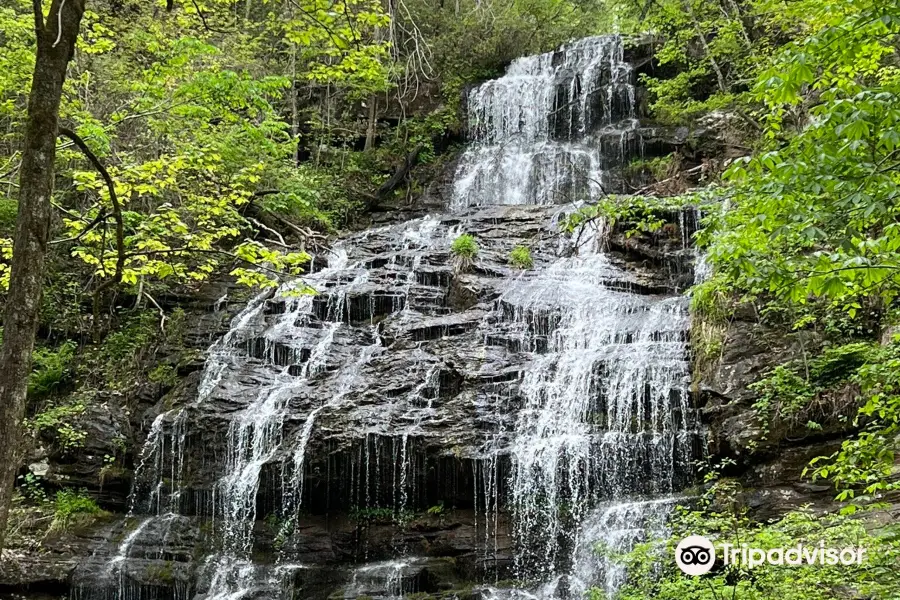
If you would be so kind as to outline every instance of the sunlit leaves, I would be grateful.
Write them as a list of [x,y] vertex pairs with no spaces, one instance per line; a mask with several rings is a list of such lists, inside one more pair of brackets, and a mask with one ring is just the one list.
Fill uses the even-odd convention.
[[102,54],[111,51],[115,46],[115,32],[109,27],[102,22],[98,14],[94,11],[90,10],[86,10],[84,14],[81,29],[81,37],[78,44],[78,50],[90,54]]
[[[13,146],[18,151],[14,138],[10,134],[19,128],[24,120],[26,103],[34,61],[34,54],[32,48],[34,43],[33,20],[31,13],[31,3],[21,0],[14,0],[0,5],[0,64],[0,127],[0,143],[9,147],[11,154]],[[4,151],[0,145],[0,154]],[[0,165],[4,164],[0,158]]]
[[9,288],[9,284],[11,271],[11,261],[13,253],[13,241],[8,238],[0,238],[0,290],[6,290]]
[[[760,99],[774,107],[786,103],[797,103],[828,83],[827,93],[817,94],[808,124],[794,135],[771,149],[732,164],[724,176],[729,183],[729,211],[711,216],[710,228],[701,240],[709,245],[711,262],[751,296],[763,292],[801,304],[811,297],[826,297],[839,302],[862,295],[878,294],[886,304],[894,300],[900,287],[900,262],[896,199],[900,193],[896,151],[900,138],[897,133],[900,104],[896,79],[883,73],[882,61],[891,30],[882,25],[872,25],[873,15],[885,8],[858,2],[852,11],[828,16],[828,25],[819,33],[791,46],[770,70],[761,75],[757,89]],[[770,139],[781,140],[780,120],[768,121],[777,131]]]
[[[243,242],[233,251],[224,251],[251,225],[238,213],[252,193],[244,186],[257,180],[262,166],[255,164],[232,173],[219,154],[197,151],[137,164],[123,170],[114,171],[119,194],[138,204],[144,198],[172,197],[173,201],[159,203],[149,212],[128,212],[125,247],[127,257],[122,283],[133,284],[144,278],[179,281],[203,281],[221,264],[229,264],[234,258],[245,265],[241,280],[245,283],[273,285],[279,277],[300,274],[300,266],[310,257],[301,253],[285,253],[268,249],[256,243]],[[109,277],[115,272],[116,252],[113,241],[104,227],[86,231],[84,220],[68,219],[66,224],[72,237],[79,237],[79,245],[73,249],[73,256],[96,268],[98,277]],[[91,172],[75,175],[81,189],[94,189],[110,210],[104,187]],[[251,278],[249,266],[266,264]]]
[[297,75],[312,82],[344,88],[353,98],[365,98],[373,93],[387,90],[389,85],[390,52],[388,42],[378,32],[390,26],[390,18],[377,0],[297,0],[289,5],[289,18],[281,24],[282,33],[287,41],[295,45],[302,69]]

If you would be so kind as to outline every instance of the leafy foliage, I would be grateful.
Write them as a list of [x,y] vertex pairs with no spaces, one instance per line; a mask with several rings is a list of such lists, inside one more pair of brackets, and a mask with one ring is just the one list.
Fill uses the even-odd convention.
[[42,504],[48,501],[47,493],[42,484],[41,478],[30,472],[18,477],[19,483],[19,490],[23,497],[36,504]]
[[87,495],[86,491],[75,491],[67,489],[57,492],[54,502],[54,512],[51,530],[65,530],[83,525],[91,521],[96,517],[104,513],[94,499]]
[[533,268],[534,264],[530,250],[524,246],[517,246],[512,249],[509,258],[509,263],[517,269],[526,270]]
[[74,396],[58,403],[54,403],[46,407],[31,418],[25,420],[25,428],[38,436],[43,435],[53,440],[62,450],[67,451],[82,447],[87,436],[86,432],[76,424],[76,420],[85,412],[86,406],[84,397]]
[[[895,161],[895,123],[899,117],[897,69],[885,59],[895,52],[891,43],[900,28],[900,7],[895,3],[852,2],[841,7],[826,2],[815,14],[824,27],[806,39],[789,45],[770,69],[761,75],[755,95],[768,109],[765,150],[734,163],[724,176],[731,184],[721,192],[729,198],[729,210],[711,214],[700,243],[708,248],[708,261],[747,299],[768,296],[800,305],[821,297],[852,317],[867,307],[864,297],[876,297],[886,306],[898,295],[898,241],[894,198],[898,195]],[[799,113],[803,127],[792,134],[784,129]]]
[[440,517],[440,516],[444,515],[447,510],[442,500],[439,504],[430,507],[426,510],[426,514],[430,516],[436,516]]
[[895,343],[873,349],[866,363],[861,365],[851,379],[862,390],[864,402],[858,412],[856,424],[862,427],[862,431],[855,437],[844,441],[840,450],[828,457],[814,459],[809,471],[813,477],[831,479],[839,488],[838,500],[855,502],[847,510],[852,513],[860,506],[879,502],[887,493],[900,489],[900,484],[894,476],[897,439],[900,434],[900,344]]
[[568,215],[562,223],[562,229],[574,233],[588,223],[601,220],[605,227],[610,229],[618,224],[622,225],[626,238],[645,233],[655,233],[660,231],[674,211],[680,212],[693,198],[686,196],[653,197],[647,196],[621,196],[609,195],[596,202],[582,206]]
[[[615,600],[674,599],[690,598],[713,600],[724,598],[767,600],[774,598],[801,600],[824,598],[837,599],[846,598],[847,591],[869,598],[892,598],[900,584],[900,575],[894,567],[900,555],[900,529],[894,524],[879,528],[870,527],[865,519],[836,515],[820,516],[806,509],[799,509],[769,523],[755,523],[748,518],[746,506],[739,501],[741,490],[736,483],[711,472],[708,477],[709,488],[693,505],[678,506],[670,523],[670,535],[663,539],[649,540],[625,555],[612,555],[611,558],[624,564],[629,575],[628,582],[615,596]],[[765,550],[794,547],[799,543],[817,547],[821,541],[828,548],[863,547],[867,550],[863,564],[841,565],[767,565],[753,569],[737,564],[722,565],[720,556],[715,569],[707,575],[695,577],[682,574],[672,559],[677,543],[688,535],[702,535],[716,543],[730,543],[738,548],[742,544]],[[595,589],[588,596],[593,600],[604,600],[603,592]],[[610,555],[602,547],[597,550]]]
[[[896,124],[900,114],[900,80],[896,64],[900,24],[900,3],[857,0],[845,3],[799,3],[785,12],[799,18],[795,37],[773,52],[773,59],[760,70],[747,98],[763,107],[764,123],[756,153],[734,161],[723,177],[724,185],[704,192],[705,198],[718,198],[722,208],[708,211],[705,226],[698,239],[715,274],[692,291],[692,306],[699,312],[716,310],[722,320],[738,302],[752,303],[769,323],[796,330],[816,329],[838,342],[804,364],[779,366],[755,387],[761,395],[756,406],[769,425],[781,419],[805,421],[811,412],[839,414],[833,402],[843,387],[844,398],[863,405],[854,423],[863,430],[832,456],[816,460],[809,474],[836,482],[842,500],[855,499],[859,505],[877,500],[894,486],[892,478],[900,403],[896,403],[892,371],[897,344],[882,346],[857,341],[878,337],[883,327],[893,322],[900,286],[900,245],[896,210],[898,193]],[[819,420],[811,417],[807,424],[815,430]]]
[[75,352],[75,344],[68,340],[57,349],[41,348],[36,349],[33,354],[33,372],[29,380],[28,393],[31,398],[46,396],[59,389],[73,373],[71,362]]
[[818,420],[846,419],[855,415],[857,406],[859,370],[878,353],[878,347],[868,343],[851,343],[845,345],[825,348],[822,353],[809,359],[796,360],[784,365],[779,365],[759,381],[751,385],[751,389],[759,394],[753,406],[767,431],[770,427],[781,424],[793,425],[804,424],[810,429],[818,429],[821,425]]

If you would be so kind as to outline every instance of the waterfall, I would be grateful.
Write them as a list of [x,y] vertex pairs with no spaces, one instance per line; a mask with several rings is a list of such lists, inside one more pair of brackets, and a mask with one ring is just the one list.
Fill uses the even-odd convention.
[[617,35],[584,39],[556,52],[521,58],[513,62],[504,76],[473,89],[468,95],[469,130],[474,144],[465,152],[457,171],[452,205],[454,209],[495,204],[558,204],[574,201],[590,201],[617,189],[612,167],[621,165],[638,139],[636,114],[634,77],[631,66],[623,60],[623,41]]
[[[571,555],[580,534],[609,541],[621,552],[638,539],[628,521],[649,511],[658,534],[661,510],[672,507],[670,502],[629,500],[632,496],[670,494],[688,480],[695,430],[690,411],[686,339],[689,322],[686,303],[682,298],[647,298],[621,289],[623,276],[598,249],[604,231],[593,227],[574,257],[560,258],[536,274],[514,280],[497,303],[517,332],[516,343],[535,356],[518,389],[522,401],[509,446],[494,451],[511,455],[510,498],[519,550],[516,556],[517,572],[522,579],[552,579],[554,573],[569,571],[577,583],[590,580]],[[455,210],[484,205],[554,204],[595,200],[616,186],[610,167],[622,165],[637,129],[632,67],[623,61],[623,41],[616,36],[585,39],[559,52],[518,59],[503,76],[468,92],[471,145],[458,166],[452,206]],[[599,586],[611,594],[625,577],[617,566],[588,560],[604,577]],[[603,498],[616,500],[586,532],[579,524],[593,504]],[[573,593],[555,579],[538,593],[541,598]],[[683,212],[679,229],[685,249],[689,235]],[[626,521],[610,515],[629,515]]]
[[[459,161],[446,212],[345,236],[299,281],[257,295],[232,321],[228,333],[211,346],[191,400],[157,407],[137,466],[129,519],[111,534],[110,544],[76,572],[77,600],[137,600],[160,597],[194,600],[370,598],[386,600],[445,592],[454,577],[477,587],[481,598],[575,599],[594,586],[613,594],[626,576],[620,565],[594,552],[597,541],[619,553],[665,530],[666,517],[689,480],[699,434],[689,392],[688,309],[668,271],[649,273],[608,248],[611,230],[601,221],[569,237],[558,226],[571,204],[593,200],[620,187],[618,169],[641,151],[638,93],[621,37],[605,36],[578,41],[554,52],[515,60],[504,76],[471,89],[467,99],[471,144]],[[460,233],[474,233],[481,249],[471,273],[454,272],[449,246]],[[506,263],[510,251],[520,244],[531,248],[535,268],[520,272]],[[686,220],[676,233],[685,254],[691,255]],[[509,590],[496,582],[516,578],[525,587]],[[160,592],[162,572],[169,590]]]

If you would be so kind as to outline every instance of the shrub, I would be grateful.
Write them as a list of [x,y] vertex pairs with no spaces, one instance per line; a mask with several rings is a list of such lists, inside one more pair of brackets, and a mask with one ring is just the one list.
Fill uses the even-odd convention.
[[45,504],[48,500],[47,493],[42,484],[40,477],[30,472],[20,476],[16,479],[20,481],[19,490],[23,497],[36,504]]
[[426,511],[428,515],[435,516],[441,516],[447,511],[442,500],[439,504],[429,507]]
[[[797,360],[778,366],[767,373],[765,377],[748,387],[759,395],[753,406],[767,434],[772,427],[780,425],[794,425],[805,422],[813,429],[819,429],[818,419],[850,418],[857,407],[858,386],[862,383],[859,378],[860,368],[870,360],[876,359],[878,347],[868,343],[851,343],[839,346],[826,347],[821,354],[805,361]],[[849,384],[857,384],[844,392],[841,388]]]
[[87,433],[73,424],[76,419],[83,414],[86,408],[85,399],[76,396],[68,399],[66,403],[49,406],[31,418],[25,421],[25,427],[36,434],[50,436],[64,450],[82,447]]
[[451,246],[451,253],[453,257],[455,271],[464,272],[470,269],[479,252],[479,248],[474,236],[467,234],[462,234],[454,240]]
[[395,513],[394,509],[383,507],[353,507],[349,514],[351,520],[362,522],[388,523],[394,521]]
[[514,248],[510,253],[509,258],[509,264],[518,269],[527,270],[533,268],[534,263],[530,251],[527,247],[519,245]]
[[64,530],[85,525],[104,512],[93,499],[87,495],[85,490],[75,491],[66,489],[56,493],[55,506],[51,530]]
[[44,348],[35,349],[33,355],[34,369],[29,379],[28,390],[29,396],[34,397],[46,396],[59,389],[72,374],[71,364],[76,344],[70,341],[63,344],[56,350]]
[[153,383],[157,383],[163,386],[172,386],[176,384],[178,380],[177,370],[172,365],[166,364],[160,364],[148,373],[148,380]]

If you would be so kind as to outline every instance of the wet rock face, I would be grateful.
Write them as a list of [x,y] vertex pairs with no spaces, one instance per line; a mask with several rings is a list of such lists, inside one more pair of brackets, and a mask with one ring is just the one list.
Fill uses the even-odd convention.
[[[89,552],[74,552],[66,567],[77,600],[274,598],[291,589],[295,598],[389,598],[418,592],[429,598],[479,598],[475,583],[525,577],[554,582],[546,597],[578,596],[593,574],[592,540],[579,536],[580,523],[593,523],[590,535],[618,539],[616,533],[649,520],[657,527],[677,491],[692,481],[691,460],[702,451],[694,399],[688,393],[687,334],[689,320],[682,292],[692,279],[692,210],[670,215],[671,223],[654,235],[628,236],[595,224],[573,237],[560,231],[559,220],[595,177],[609,187],[622,183],[614,171],[640,149],[636,90],[618,38],[594,38],[511,67],[512,76],[472,92],[476,144],[423,206],[441,205],[439,214],[379,226],[344,238],[317,260],[304,280],[316,293],[289,285],[253,298],[209,349],[203,370],[186,373],[178,386],[140,416],[144,450],[135,453],[131,515],[99,529]],[[475,236],[480,250],[466,273],[453,268],[451,242],[463,232]],[[529,247],[535,268],[522,272],[508,263],[515,246]],[[555,575],[572,572],[579,561],[588,566],[580,582]],[[517,85],[528,102],[516,104]],[[211,303],[213,322],[223,314]]]
[[[556,207],[511,207],[477,210],[463,215],[426,219],[359,234],[343,242],[345,266],[320,277],[321,292],[312,300],[311,315],[296,312],[295,299],[279,297],[263,298],[256,314],[224,358],[223,375],[207,399],[194,404],[192,389],[181,395],[187,414],[180,512],[209,514],[213,490],[230,465],[223,461],[234,414],[260,399],[260,389],[296,381],[282,399],[281,438],[296,449],[307,425],[311,428],[304,459],[301,505],[316,515],[370,505],[424,510],[441,502],[460,508],[473,508],[476,503],[474,461],[484,455],[486,443],[496,444],[496,432],[511,429],[516,415],[516,385],[531,360],[516,331],[503,317],[505,302],[499,300],[508,290],[510,279],[533,277],[508,266],[508,252],[520,243],[531,247],[537,271],[570,251],[555,226]],[[610,287],[654,293],[675,291],[680,274],[630,252],[610,252]],[[262,471],[257,504],[259,514],[277,513],[284,490],[279,462],[290,459],[282,448],[273,451]],[[470,273],[455,273],[450,265],[449,248],[462,222],[482,247]],[[535,327],[554,327],[543,315],[535,314]],[[322,335],[336,317],[346,325]],[[680,252],[674,250],[668,257],[675,266]]]
[[[812,483],[802,479],[802,472],[812,458],[829,455],[839,448],[842,440],[853,431],[852,418],[844,418],[839,414],[827,414],[818,419],[822,429],[810,430],[804,422],[774,424],[766,429],[753,406],[759,395],[750,386],[765,377],[773,368],[805,354],[813,354],[822,344],[821,336],[813,332],[800,331],[786,334],[780,329],[759,323],[750,307],[744,307],[727,329],[721,356],[714,366],[699,379],[699,397],[704,421],[707,425],[709,454],[716,460],[727,457],[737,462],[728,472],[737,477],[745,488],[741,497],[759,520],[775,518],[796,507],[811,504],[820,509],[832,508],[834,492],[830,486]],[[855,405],[850,401],[847,405],[850,417],[855,413]],[[835,392],[853,395],[853,389]]]
[[[248,522],[254,562],[246,564],[242,582],[255,581],[256,597],[271,598],[275,588],[290,584],[302,598],[340,597],[354,579],[361,595],[387,596],[374,588],[401,585],[403,590],[440,597],[478,597],[471,583],[514,577],[514,547],[508,513],[496,507],[507,502],[511,459],[504,452],[524,401],[518,389],[536,352],[543,352],[556,324],[552,313],[533,312],[527,337],[509,321],[517,310],[509,285],[524,285],[540,271],[572,252],[572,240],[558,233],[558,207],[499,207],[425,219],[359,233],[337,244],[327,266],[308,278],[320,291],[315,297],[260,296],[245,310],[238,334],[212,349],[205,372],[193,372],[143,417],[149,443],[136,458],[134,516],[101,528],[89,544],[56,563],[54,581],[71,580],[74,597],[85,600],[126,597],[175,598],[207,595],[222,584],[215,575],[228,569],[215,562],[215,550],[222,546],[223,522],[234,525],[233,539],[242,539],[239,523]],[[670,239],[644,239],[640,248],[607,251],[604,286],[654,302],[660,292],[675,293],[690,256],[674,229]],[[238,454],[242,422],[265,418],[266,399],[276,399],[277,444],[257,440],[259,454]],[[457,274],[450,265],[449,246],[464,226],[479,242],[480,252],[470,272]],[[260,460],[257,487],[222,489],[229,473],[246,468]],[[508,265],[508,252],[517,244],[531,247],[535,270],[522,272]],[[302,516],[284,535],[285,502],[296,502]],[[672,259],[664,269],[655,259],[661,245],[672,244]],[[35,569],[15,587],[47,578]],[[227,491],[247,504],[228,507]],[[484,509],[491,504],[496,512],[488,524]],[[286,390],[281,397],[267,396],[266,391]],[[244,412],[256,403],[263,413]],[[302,469],[285,476],[285,467]]]
[[[61,448],[45,451],[39,447],[31,457],[29,471],[40,475],[46,485],[58,488],[95,489],[98,502],[110,508],[119,509],[125,507],[130,487],[130,474],[126,469],[104,470],[106,456],[118,456],[128,442],[133,439],[132,428],[129,418],[121,407],[124,401],[118,394],[107,394],[95,399],[86,406],[84,413],[75,418],[72,426],[85,433],[83,446],[75,452]],[[41,468],[35,461],[46,462],[46,469]]]

